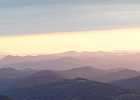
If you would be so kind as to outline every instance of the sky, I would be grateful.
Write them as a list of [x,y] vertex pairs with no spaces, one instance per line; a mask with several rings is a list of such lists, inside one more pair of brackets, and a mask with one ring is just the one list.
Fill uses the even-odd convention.
[[91,30],[92,31],[96,29],[112,28],[129,27],[139,27],[140,25],[140,1],[138,0],[0,0],[0,35],[15,35],[24,34],[47,33],[60,32],[87,31]]
[[46,53],[61,52],[70,50],[83,51],[96,51],[100,50],[105,51],[124,50],[133,51],[139,51],[140,49],[138,45],[140,42],[139,36],[140,38],[140,0],[0,0],[0,53],[21,54],[33,54]]

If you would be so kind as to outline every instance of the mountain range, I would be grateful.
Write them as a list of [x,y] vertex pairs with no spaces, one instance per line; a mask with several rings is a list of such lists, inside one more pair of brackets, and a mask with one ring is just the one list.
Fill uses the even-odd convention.
[[105,69],[122,68],[131,68],[139,70],[140,63],[140,54],[138,53],[120,53],[102,52],[80,52],[71,51],[67,52],[54,54],[43,55],[31,56],[15,56],[9,55],[0,60],[0,66],[1,68],[6,67],[19,68],[17,69],[26,68],[41,69],[58,70],[65,70],[73,68],[77,68],[81,66],[91,66],[95,68]]
[[[140,82],[140,70],[135,70],[136,65],[138,69],[139,61],[139,55],[131,54],[119,54],[100,52],[96,53],[84,52],[75,52],[71,51],[66,53],[46,55],[32,56],[7,56],[0,60],[0,93],[5,99],[1,99],[1,96],[0,96],[0,100],[94,100],[92,99],[99,100],[140,100],[140,90],[139,86]],[[134,69],[129,69],[132,67],[126,66],[129,64],[135,66]]]
[[91,81],[86,79],[76,78],[78,79],[66,80],[62,80],[55,82],[42,85],[37,85],[35,86],[33,85],[29,87],[19,88],[12,89],[5,93],[7,95],[11,97],[15,100],[94,100],[92,99],[99,100],[113,100],[118,98],[123,95],[130,94],[130,95],[135,93],[135,95],[138,95],[134,92],[133,92],[123,89],[116,87],[115,86],[103,83]]
[[[109,83],[115,81],[132,78],[138,76],[140,76],[140,72],[133,70],[127,69],[113,70],[104,70],[91,67],[87,66],[84,67],[74,68],[67,70],[57,71],[59,70],[38,70],[26,69],[22,70],[11,68],[1,68],[0,71],[0,87],[2,88],[10,86],[12,86],[12,84],[16,82],[17,83],[19,84],[20,83],[23,85],[22,83],[24,83],[24,85],[43,84],[43,83],[45,84],[52,81],[57,81],[61,79],[69,79],[82,78],[86,79],[100,82]],[[54,80],[51,80],[52,79]],[[31,84],[28,84],[29,83]]]
[[[124,80],[128,85],[130,83],[126,81],[126,80],[130,78],[135,78],[136,74],[138,78],[140,76],[139,72],[132,70],[128,69],[112,70],[104,70],[91,67],[87,66],[83,67],[77,68],[71,68],[73,69],[59,71],[53,70],[29,70],[27,69],[21,70],[10,68],[4,68],[0,69],[1,78],[0,79],[0,85],[1,91],[0,89],[0,94],[8,96],[14,100],[58,100],[59,97],[59,100],[93,100],[90,98],[94,98],[97,100],[130,100],[125,98],[137,98],[136,100],[140,97],[139,93],[131,88],[132,90],[122,85],[117,85],[116,82],[121,81],[117,79],[120,79]],[[108,77],[110,80],[110,76],[113,80],[108,81]],[[120,74],[122,75],[121,78],[120,78]],[[105,77],[107,78],[105,82]],[[120,98],[124,98],[125,99],[120,99]],[[138,87],[139,83],[137,83]]]

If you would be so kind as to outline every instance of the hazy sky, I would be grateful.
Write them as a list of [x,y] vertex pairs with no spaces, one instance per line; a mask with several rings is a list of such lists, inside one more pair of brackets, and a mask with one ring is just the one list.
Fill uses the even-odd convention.
[[44,33],[57,32],[78,31],[87,31],[96,29],[101,28],[127,27],[139,27],[140,25],[140,0],[0,0],[0,35],[22,34],[37,33]]
[[140,0],[0,0],[0,53],[23,54],[32,54],[60,52],[71,50],[84,51],[96,51],[100,50],[107,51],[117,50],[140,51],[140,46],[137,44],[140,43]]

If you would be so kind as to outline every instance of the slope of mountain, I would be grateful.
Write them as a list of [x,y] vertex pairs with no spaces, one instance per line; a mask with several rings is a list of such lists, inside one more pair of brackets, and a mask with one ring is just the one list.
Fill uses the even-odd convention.
[[63,76],[60,76],[62,75],[54,71],[46,70],[43,70],[39,71],[28,76],[23,78],[21,78],[17,80],[16,79],[15,86],[12,87],[16,87],[21,88],[24,87],[33,86],[47,84],[53,82],[59,81],[65,79]]
[[65,80],[64,80],[48,84],[41,85],[28,87],[17,89],[16,89],[6,92],[6,94],[14,98],[14,100],[94,100],[114,100],[119,96],[123,94],[125,94],[132,93],[123,89],[117,88],[119,87],[114,87],[114,86],[102,83],[91,81],[84,79],[77,78],[79,79]]
[[61,71],[60,73],[64,76],[68,78],[75,78],[79,77],[91,80],[102,82],[108,82],[106,83],[119,80],[123,79],[127,79],[135,77],[140,75],[140,72],[134,71],[136,70],[127,69],[123,69],[121,68],[120,70],[114,69],[116,70],[103,70],[91,67],[82,67],[78,68],[74,68],[70,70]]
[[108,73],[104,70],[99,69],[91,67],[90,67],[86,66],[88,67],[84,67],[74,68],[69,70],[61,71],[60,73],[64,76],[68,78],[72,78],[70,79],[74,78],[78,78],[79,77],[91,80],[95,80],[93,81],[97,80],[95,81],[99,80],[99,77],[106,73]]
[[125,88],[139,90],[140,92],[140,86],[139,88],[140,82],[140,76],[139,76],[132,78],[128,79],[120,80],[112,82],[112,84],[115,84],[113,85],[119,86]]
[[105,74],[99,78],[102,82],[111,82],[119,80],[132,78],[140,75],[140,72],[134,70],[128,69],[119,69],[121,70],[117,70],[111,71],[111,70],[107,72],[110,72]]
[[13,79],[20,78],[26,76],[27,76],[33,73],[35,71],[31,70],[27,69],[28,70],[24,69],[26,70],[19,70],[12,68],[8,67],[10,68],[1,68],[0,71],[0,79]]
[[16,80],[24,77],[32,74],[33,73],[35,72],[31,70],[19,70],[12,68],[1,68],[0,71],[0,91],[2,91],[9,88],[10,87],[14,84]]

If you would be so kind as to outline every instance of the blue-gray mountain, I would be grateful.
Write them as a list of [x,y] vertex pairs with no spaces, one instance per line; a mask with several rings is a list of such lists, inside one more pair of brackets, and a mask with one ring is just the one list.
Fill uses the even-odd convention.
[[[96,82],[84,79],[78,78],[79,79],[67,80],[63,80],[55,82],[42,85],[38,85],[34,86],[33,85],[29,87],[16,88],[9,90],[5,94],[10,96],[11,97],[15,100],[95,100],[115,100],[115,99],[120,97],[121,95],[130,94],[130,95],[136,93],[123,89],[121,89],[117,87],[107,84]],[[139,97],[138,99],[140,99]]]
[[[32,70],[28,72],[28,76],[25,72],[26,76],[22,73],[18,73],[23,71],[24,70],[17,70],[10,68],[1,69],[0,73],[1,72],[6,73],[12,76],[9,80],[7,77],[9,76],[0,79],[0,84],[3,80],[7,80],[9,84],[1,84],[0,86],[1,87],[0,94],[5,95],[7,95],[14,100],[63,100],[94,100],[92,99],[99,100],[128,100],[125,98],[134,98],[134,100],[139,100],[139,93],[128,89],[122,89],[123,87],[120,88],[115,86],[104,83],[93,81],[91,81],[96,79],[94,77],[100,73],[104,74],[108,74],[105,70],[95,69],[97,68],[84,67],[80,67],[82,68],[78,68],[64,71],[57,71],[43,70],[37,71]],[[120,74],[121,72],[125,75],[128,75],[128,72],[132,72],[131,74],[135,72],[136,71],[126,70],[124,71],[117,72]],[[124,72],[127,72],[127,74],[124,74]],[[14,78],[14,76],[16,72],[16,76]],[[73,76],[69,74],[73,74],[75,76]],[[115,73],[114,75],[119,75]],[[17,74],[19,74],[18,76],[17,78]],[[27,72],[25,69],[24,71]],[[77,78],[75,77],[79,77],[79,78]],[[84,77],[82,78],[80,78],[80,77]],[[91,78],[93,79],[89,80]],[[113,76],[113,71],[112,74]],[[86,78],[88,79],[84,79],[85,78]]]
[[115,81],[111,84],[113,84],[120,87],[129,89],[133,89],[139,91],[140,93],[140,76],[138,76],[136,77],[127,79],[117,80],[119,81]]

